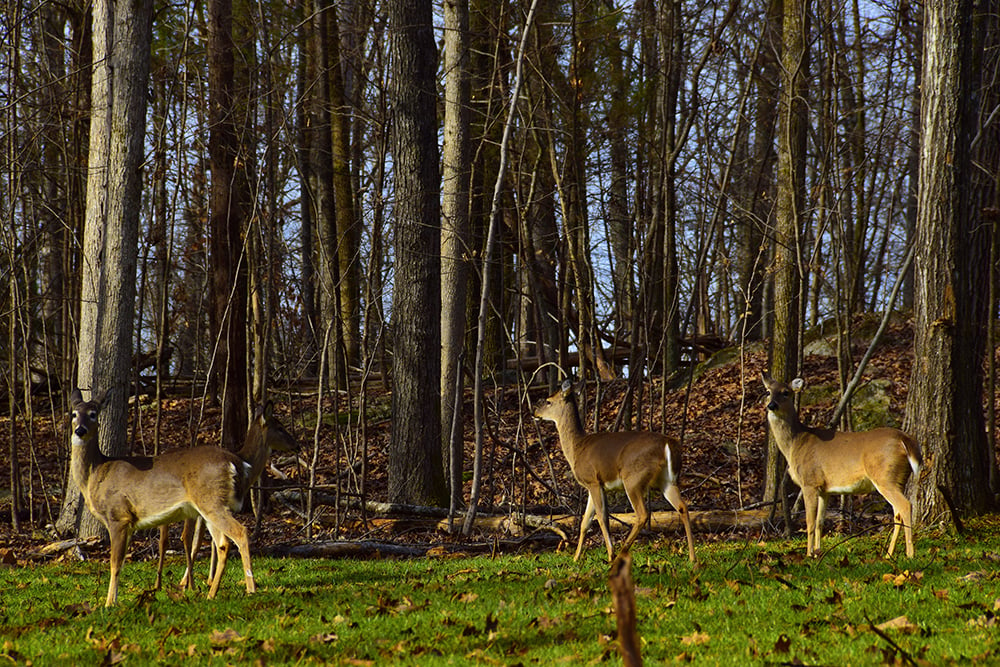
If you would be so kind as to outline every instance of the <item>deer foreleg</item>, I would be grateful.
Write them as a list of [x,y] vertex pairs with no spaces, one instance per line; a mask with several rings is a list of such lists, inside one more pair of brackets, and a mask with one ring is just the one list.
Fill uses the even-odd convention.
[[156,576],[154,586],[154,590],[160,590],[162,583],[162,573],[164,565],[165,554],[169,537],[169,525],[162,525],[160,528],[158,543],[158,560]]
[[109,587],[106,602],[106,607],[110,607],[116,604],[119,575],[125,556],[128,547],[129,537],[127,528],[122,525],[110,525],[109,529],[110,543],[110,576]]
[[585,538],[594,516],[595,512],[595,506],[593,494],[589,492],[588,497],[588,501],[582,517],[579,532],[578,545],[574,557],[575,561],[579,560],[581,555]]

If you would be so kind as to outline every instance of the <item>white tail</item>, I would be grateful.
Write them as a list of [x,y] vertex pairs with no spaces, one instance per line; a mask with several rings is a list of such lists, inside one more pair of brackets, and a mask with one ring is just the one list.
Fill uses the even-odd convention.
[[199,516],[204,517],[219,553],[219,565],[208,594],[211,599],[217,594],[231,539],[239,548],[248,594],[255,591],[246,529],[231,513],[242,504],[249,465],[234,454],[218,447],[206,446],[170,451],[158,457],[108,458],[100,452],[97,441],[98,419],[104,397],[84,402],[80,389],[75,389],[70,398],[72,410],[71,473],[91,512],[105,524],[110,534],[110,579],[106,607],[117,601],[118,578],[132,532]]
[[[269,401],[256,409],[243,446],[237,454],[249,467],[242,485],[246,489],[252,487],[260,477],[272,451],[294,451],[298,449],[298,443],[273,414],[273,403]],[[182,538],[186,560],[186,569],[181,581],[181,587],[185,589],[193,589],[193,561],[202,537],[202,518],[198,517],[185,519]],[[165,524],[160,527],[160,534],[157,573],[154,588],[161,588],[162,573],[169,534],[169,525]],[[213,581],[216,568],[216,549],[213,543],[212,562],[210,569],[209,580]]]
[[789,385],[778,382],[762,374],[761,379],[768,392],[767,403],[768,421],[778,446],[788,463],[789,475],[801,489],[806,512],[807,554],[811,556],[819,551],[825,509],[829,495],[869,493],[876,490],[893,506],[894,526],[887,555],[892,556],[901,525],[904,530],[907,556],[912,558],[914,551],[912,535],[911,505],[905,494],[905,488],[910,475],[918,473],[922,460],[919,445],[907,434],[895,428],[882,428],[861,432],[849,432],[807,427],[800,422],[794,402],[794,393],[801,390],[804,381],[797,378]]
[[634,431],[588,434],[584,432],[575,401],[573,383],[567,380],[559,391],[541,402],[534,410],[535,417],[555,422],[561,446],[576,479],[588,492],[588,502],[582,518],[578,544],[573,560],[580,559],[586,534],[595,513],[606,544],[609,561],[613,559],[614,553],[609,531],[605,490],[623,487],[636,515],[636,520],[621,548],[622,553],[628,549],[649,517],[644,498],[647,489],[658,488],[680,514],[686,533],[690,561],[695,562],[694,545],[687,507],[680,495],[677,483],[680,470],[681,454],[678,441],[661,434]]

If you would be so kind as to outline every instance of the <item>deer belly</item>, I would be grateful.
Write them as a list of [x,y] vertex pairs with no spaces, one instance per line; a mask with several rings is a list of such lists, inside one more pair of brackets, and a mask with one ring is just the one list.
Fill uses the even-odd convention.
[[135,529],[139,529],[150,528],[162,525],[181,521],[192,518],[196,518],[199,514],[193,505],[188,502],[183,502],[162,509],[158,512],[146,514],[145,516],[140,517],[135,526]]
[[875,487],[869,478],[865,477],[848,484],[830,485],[826,488],[828,493],[837,495],[854,494],[865,494],[875,491]]
[[606,490],[621,490],[623,487],[623,482],[621,478],[615,478],[615,479],[607,481],[602,482],[602,487]]

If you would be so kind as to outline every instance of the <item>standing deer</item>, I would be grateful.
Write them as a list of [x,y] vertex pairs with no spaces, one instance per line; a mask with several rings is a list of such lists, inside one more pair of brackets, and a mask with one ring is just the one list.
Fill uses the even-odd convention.
[[762,374],[761,378],[767,391],[767,418],[778,446],[787,461],[790,478],[801,487],[806,514],[807,555],[812,556],[819,552],[823,521],[829,495],[862,494],[877,490],[893,507],[894,526],[886,557],[892,556],[901,525],[904,530],[907,556],[912,558],[914,551],[912,535],[911,505],[904,492],[910,474],[918,474],[922,459],[919,445],[907,434],[895,428],[882,428],[861,432],[847,432],[805,426],[800,422],[792,394],[801,390],[804,384],[802,378],[797,378],[787,385]]
[[[243,484],[246,489],[251,488],[260,477],[272,450],[286,452],[298,450],[298,443],[273,414],[273,403],[269,401],[256,409],[243,446],[237,454],[249,467]],[[182,538],[186,560],[186,569],[180,585],[184,590],[193,588],[193,566],[194,558],[201,540],[203,522],[200,516],[185,519]],[[169,524],[162,524],[160,528],[160,532],[157,574],[154,588],[161,588],[162,573],[169,534]],[[216,566],[217,553],[213,542],[209,581],[213,579]]]
[[117,600],[118,577],[132,533],[136,530],[203,516],[219,552],[219,564],[208,594],[213,599],[218,590],[228,553],[230,538],[238,546],[242,562],[247,593],[255,592],[246,528],[233,515],[233,509],[241,506],[250,466],[236,455],[218,447],[208,446],[174,450],[156,457],[110,458],[102,454],[98,446],[98,418],[105,397],[85,402],[79,389],[75,389],[69,398],[72,410],[71,443],[71,475],[82,493],[89,509],[108,528],[110,539],[110,578],[106,606],[112,606]]
[[585,434],[574,397],[575,389],[571,380],[566,380],[559,391],[542,401],[534,410],[534,417],[555,422],[561,446],[576,480],[588,491],[588,502],[581,521],[578,545],[573,560],[579,560],[588,528],[596,512],[610,562],[614,555],[609,530],[605,491],[623,487],[636,515],[636,519],[621,549],[622,553],[630,548],[649,516],[644,497],[649,488],[660,489],[665,497],[679,513],[686,533],[690,562],[695,562],[694,545],[687,506],[681,497],[677,486],[681,462],[680,444],[677,440],[658,433],[631,431]]

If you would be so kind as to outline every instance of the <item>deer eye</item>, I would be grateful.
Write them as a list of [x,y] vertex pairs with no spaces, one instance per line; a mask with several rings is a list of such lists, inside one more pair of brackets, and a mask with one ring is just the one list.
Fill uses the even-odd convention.
[[96,420],[98,413],[95,411],[90,411],[88,414],[89,419],[94,420]]

